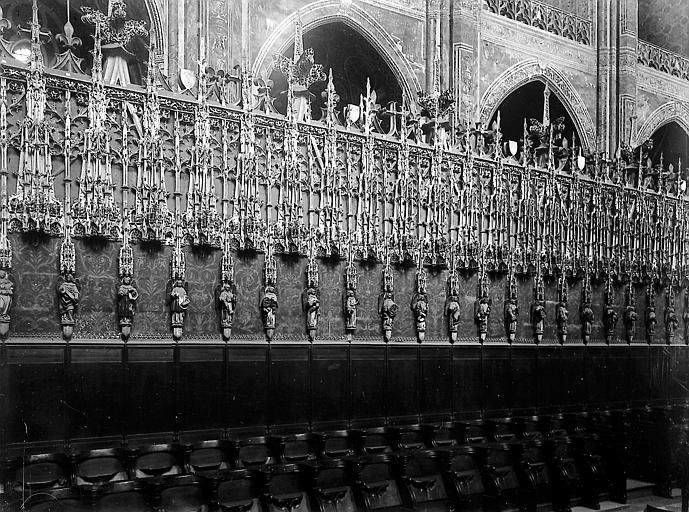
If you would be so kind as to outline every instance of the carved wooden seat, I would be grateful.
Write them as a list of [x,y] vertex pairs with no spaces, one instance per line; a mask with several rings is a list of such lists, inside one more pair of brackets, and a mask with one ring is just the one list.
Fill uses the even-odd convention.
[[515,440],[517,439],[518,429],[518,424],[515,418],[507,417],[505,418],[498,418],[486,420],[486,423],[492,426],[491,432],[492,436],[492,440],[499,443],[503,443]]
[[345,460],[323,459],[318,461],[310,461],[303,464],[304,474],[308,477],[311,494],[317,505],[319,512],[356,512],[357,508],[355,502],[351,484]]
[[209,499],[199,480],[193,475],[179,475],[165,480],[160,491],[159,502],[162,510],[166,512],[207,512],[209,509]]
[[287,435],[270,437],[270,442],[273,447],[274,452],[281,463],[296,463],[317,458],[318,440],[315,435],[308,433],[303,434]]
[[426,445],[432,448],[445,448],[458,445],[457,425],[451,421],[438,424],[422,424],[422,430]]
[[549,463],[544,444],[539,440],[531,440],[523,443],[510,445],[515,459],[519,461],[517,466],[522,491],[521,502],[528,510],[535,511],[539,503],[552,503],[554,495],[554,483],[552,473],[552,467]]
[[583,485],[583,501],[593,508],[598,508],[603,495],[608,495],[610,488],[610,482],[608,470],[600,443],[600,439],[594,435],[573,437],[575,457],[578,471],[581,476]]
[[486,444],[492,441],[492,432],[494,427],[493,423],[482,420],[474,420],[458,422],[455,424],[458,437],[460,444],[469,444],[473,445],[478,444]]
[[59,510],[67,510],[71,512],[91,512],[91,505],[78,493],[68,488],[60,488],[41,491],[28,497],[24,503],[24,510],[28,512],[53,512]]
[[212,494],[212,502],[216,504],[218,509],[224,512],[261,512],[261,507],[260,503],[261,489],[264,476],[256,470],[246,469],[237,469],[217,474],[213,487]]
[[558,414],[546,415],[540,416],[540,429],[546,437],[564,437],[568,435],[567,432],[565,416],[559,412]]
[[64,488],[69,487],[70,483],[71,465],[67,457],[63,454],[36,454],[27,457],[12,465],[15,468],[11,472],[11,485],[17,495],[22,495],[22,489],[28,494],[41,490]]
[[517,471],[519,460],[515,460],[514,451],[509,444],[499,443],[486,447],[486,455],[483,469],[485,490],[484,500],[486,505],[495,510],[501,510],[510,505],[521,506],[520,482]]
[[422,427],[416,423],[415,425],[393,426],[387,427],[387,431],[394,450],[398,451],[411,450],[417,450],[426,448],[425,437],[424,438]]
[[247,467],[248,468],[256,468],[261,466],[273,464],[276,461],[267,438],[262,436],[241,439],[236,441],[236,457],[235,466],[239,468]]
[[131,481],[123,481],[109,484],[99,489],[94,499],[93,512],[151,512],[154,510],[149,497],[146,492],[145,487],[142,483]]
[[308,492],[308,485],[304,474],[299,466],[295,464],[287,464],[283,465],[274,465],[263,469],[265,476],[265,485],[262,498],[267,512],[310,512],[311,508]]
[[543,442],[546,447],[548,458],[553,468],[553,478],[555,489],[553,499],[553,503],[556,509],[567,510],[570,508],[574,500],[583,496],[583,483],[577,466],[574,442],[570,439],[566,437],[553,437]]
[[233,453],[233,445],[231,442],[222,440],[212,440],[208,441],[202,441],[194,444],[189,447],[185,466],[188,473],[197,474],[202,474],[227,470],[232,467]]
[[320,458],[341,458],[353,455],[355,454],[355,443],[347,430],[338,430],[336,431],[329,431],[316,433],[315,435],[318,441],[319,449]]
[[476,446],[458,446],[439,452],[443,460],[449,498],[462,509],[481,509],[483,501],[484,487],[482,471],[486,454],[486,447]]
[[514,418],[513,425],[516,430],[518,438],[527,440],[536,439],[541,439],[546,436],[542,430],[543,426],[543,421],[540,416],[529,416],[527,417],[522,417]]
[[396,477],[394,465],[390,455],[386,453],[380,453],[375,455],[371,455],[354,460],[348,460],[349,468],[354,480],[354,488],[359,504],[365,511],[380,510],[404,510],[408,509],[403,500]]
[[350,433],[356,444],[358,452],[366,455],[387,453],[392,452],[392,448],[393,444],[388,431],[385,427],[378,427],[376,428],[360,429],[352,430]]
[[131,467],[131,472],[132,478],[139,480],[153,479],[157,478],[182,474],[184,470],[184,460],[182,446],[175,444],[154,444],[139,447],[132,451],[130,455],[132,460]]
[[439,451],[429,450],[415,450],[400,453],[396,455],[400,470],[400,478],[409,497],[414,510],[435,511],[448,511],[452,509],[452,505],[449,499],[443,476],[443,463]]
[[75,485],[85,487],[95,487],[116,482],[129,480],[129,475],[125,461],[126,459],[125,452],[121,449],[97,449],[78,454],[75,458],[75,464],[74,481]]

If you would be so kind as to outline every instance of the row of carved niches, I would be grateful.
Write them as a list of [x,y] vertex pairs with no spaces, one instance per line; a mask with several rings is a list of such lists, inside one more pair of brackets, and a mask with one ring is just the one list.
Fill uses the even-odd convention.
[[[627,284],[605,279],[587,282],[580,277],[567,279],[563,297],[562,281],[554,276],[543,276],[542,288],[537,285],[538,275],[507,276],[497,273],[488,273],[482,283],[478,272],[460,272],[456,277],[456,311],[448,293],[449,271],[431,268],[427,270],[424,297],[419,297],[418,274],[413,266],[391,265],[396,313],[391,324],[391,341],[412,342],[421,338],[419,311],[424,310],[423,336],[426,341],[453,341],[452,330],[458,343],[481,342],[481,301],[489,305],[484,334],[486,342],[505,341],[511,335],[517,343],[582,343],[587,326],[583,315],[590,314],[590,343],[685,343],[688,314],[686,288],[633,285],[631,302]],[[27,338],[59,339],[63,312],[59,289],[63,279],[55,266],[61,243],[58,239],[31,240],[12,234],[12,243],[17,249],[11,279],[15,296],[0,295],[0,303],[9,321],[9,341],[20,341]],[[355,262],[359,282],[354,291],[357,300],[355,329],[347,329],[347,262],[330,259],[318,260],[319,285],[315,291],[318,300],[313,340],[364,340],[384,342],[385,317],[381,310],[381,298],[384,294],[383,265],[367,262]],[[79,300],[74,311],[74,339],[118,339],[122,305],[117,296],[122,284],[117,272],[118,246],[112,243],[75,240],[76,263],[75,271]],[[133,284],[137,298],[131,324],[131,340],[171,340],[171,317],[169,261],[174,248],[142,244],[134,246]],[[183,320],[183,339],[217,341],[222,340],[224,312],[219,298],[222,251],[187,249],[185,286],[189,301]],[[263,299],[265,295],[263,255],[234,253],[233,316],[228,341],[264,340]],[[308,258],[275,255],[277,304],[273,340],[307,340],[309,335],[309,311],[306,303]],[[515,304],[519,316],[509,320],[508,306]],[[537,312],[543,307],[546,316],[539,327]],[[608,334],[611,310],[616,315]],[[629,328],[634,327],[633,336],[628,340]],[[0,290],[8,290],[3,278]]]

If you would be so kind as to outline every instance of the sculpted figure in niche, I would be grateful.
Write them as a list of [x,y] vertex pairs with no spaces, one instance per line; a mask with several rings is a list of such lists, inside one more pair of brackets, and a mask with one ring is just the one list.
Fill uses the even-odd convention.
[[13,300],[13,284],[9,279],[7,271],[0,269],[0,338],[3,339],[6,337],[9,330],[9,326],[10,318],[9,313]]
[[345,294],[344,303],[345,325],[347,331],[352,331],[356,329],[357,319],[357,306],[359,305],[359,301],[354,290],[350,289],[347,289]]
[[679,320],[675,311],[674,301],[667,306],[665,313],[665,319],[666,329],[667,343],[670,344],[673,342],[677,328],[679,327]]
[[581,307],[580,316],[582,324],[582,334],[583,340],[585,344],[590,340],[590,336],[592,332],[592,327],[594,319],[594,314],[591,303],[582,303]]
[[306,290],[302,298],[302,307],[306,314],[306,325],[310,341],[313,341],[317,327],[319,315],[320,302],[315,288],[309,286]]
[[423,341],[425,337],[426,323],[426,319],[428,312],[428,298],[424,288],[422,288],[415,292],[411,301],[411,309],[415,318],[417,334],[419,341]]
[[231,334],[231,330],[233,323],[233,318],[236,306],[236,296],[232,284],[229,282],[225,281],[221,286],[217,301],[220,312],[220,322],[223,338],[227,341]]
[[450,335],[451,342],[455,342],[457,338],[458,328],[459,325],[461,312],[458,295],[453,292],[447,298],[445,308],[445,314],[447,318],[448,327],[448,331]]
[[278,298],[275,287],[270,285],[265,287],[264,295],[261,300],[260,305],[262,320],[267,339],[271,341],[276,325],[276,312],[278,308]]
[[616,323],[617,325],[618,315],[614,308],[612,303],[608,301],[605,306],[604,313],[604,320],[606,343],[610,343],[614,338]]
[[565,343],[568,331],[568,313],[567,304],[564,302],[559,302],[556,307],[556,320],[558,328],[558,332],[560,339],[560,343]]
[[625,309],[624,318],[626,336],[628,344],[632,342],[635,334],[635,328],[638,317],[635,306],[635,301],[632,291],[628,299],[628,304]]
[[394,300],[394,294],[390,285],[386,284],[384,290],[379,299],[379,314],[381,318],[384,334],[384,341],[389,342],[391,338],[392,326],[398,310],[398,306]]
[[67,272],[61,279],[57,286],[57,290],[59,301],[59,307],[60,319],[65,339],[70,339],[72,335],[75,321],[75,312],[80,300],[80,292],[76,280],[71,272]]
[[646,339],[649,344],[653,343],[655,335],[657,322],[657,318],[655,310],[655,293],[652,287],[650,285],[647,290],[647,305],[645,313],[646,333]]
[[173,338],[177,340],[181,339],[185,314],[190,304],[190,301],[185,284],[180,278],[173,281],[169,297],[171,316],[171,323],[173,330]]
[[486,296],[481,296],[475,303],[475,319],[478,326],[479,336],[481,342],[485,341],[488,329],[488,322],[491,310],[491,299]]
[[511,298],[506,301],[504,313],[506,333],[509,341],[513,342],[516,336],[517,326],[519,311],[516,298]]
[[122,338],[126,341],[129,337],[136,307],[136,303],[139,295],[137,290],[134,285],[131,277],[126,275],[122,279],[122,284],[119,286],[117,295],[118,301],[118,315]]

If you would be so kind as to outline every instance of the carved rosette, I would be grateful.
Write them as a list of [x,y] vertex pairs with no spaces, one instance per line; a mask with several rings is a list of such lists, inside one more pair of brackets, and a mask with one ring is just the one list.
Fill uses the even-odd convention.
[[447,278],[447,292],[444,310],[446,318],[448,332],[450,343],[453,343],[457,341],[461,309],[459,299],[459,284],[456,270],[453,266]]
[[134,262],[133,261],[133,251],[129,241],[129,230],[126,224],[123,233],[123,241],[120,249],[118,261],[119,267],[119,274],[121,282],[117,291],[118,317],[122,340],[126,341],[129,339],[136,309],[136,305],[139,295],[133,279]]
[[186,258],[181,246],[181,241],[178,233],[171,259],[171,278],[168,285],[167,294],[171,317],[171,324],[173,339],[178,342],[182,337],[183,333],[185,315],[191,302],[188,293],[188,285],[186,281]]
[[674,340],[676,332],[679,327],[679,319],[676,312],[675,305],[675,293],[673,283],[668,283],[668,291],[666,297],[666,307],[664,317],[666,332],[666,344],[671,344]]
[[654,340],[657,323],[657,317],[655,307],[655,300],[656,296],[654,284],[649,283],[646,289],[646,308],[645,313],[646,335],[646,340],[648,344],[652,344]]
[[384,266],[382,272],[382,291],[379,298],[378,311],[382,322],[383,338],[386,343],[390,341],[392,337],[392,331],[394,320],[398,310],[398,306],[395,301],[394,294],[394,286],[393,275],[389,261],[386,257],[387,262]]
[[547,314],[546,309],[544,284],[540,266],[539,267],[534,277],[534,285],[533,292],[534,300],[531,306],[531,319],[534,333],[534,337],[536,344],[540,343],[543,337],[546,315]]
[[636,310],[636,302],[633,284],[630,279],[630,281],[627,288],[626,295],[624,319],[626,339],[628,344],[632,344],[636,330],[636,323],[638,318],[638,314]]
[[343,310],[345,318],[345,329],[349,342],[357,326],[357,310],[359,303],[357,295],[358,278],[358,274],[356,266],[352,257],[352,251],[350,250],[348,261],[345,271],[345,287],[343,299]]
[[223,340],[226,341],[230,340],[237,299],[236,292],[236,286],[234,280],[234,262],[228,244],[225,244],[220,266],[220,285],[216,300],[219,312],[220,320],[220,324]]
[[478,277],[477,294],[477,298],[474,305],[474,317],[477,327],[479,340],[482,344],[486,339],[488,331],[488,323],[492,305],[492,300],[489,295],[489,280],[484,268],[482,268]]
[[69,228],[66,228],[63,240],[60,249],[60,277],[58,278],[57,291],[59,307],[60,321],[63,337],[67,342],[72,338],[77,310],[80,299],[79,283],[75,278],[75,269],[76,265],[75,248],[71,236]]
[[509,343],[513,343],[516,337],[518,318],[519,315],[516,277],[512,268],[510,268],[507,278],[507,289],[506,298],[504,306],[504,321],[506,336]]
[[269,241],[265,258],[264,271],[264,292],[260,304],[261,315],[265,334],[267,340],[272,341],[276,325],[276,317],[278,306],[277,283],[277,268],[276,261],[273,255],[272,242]]
[[312,244],[311,254],[308,259],[306,270],[306,288],[302,295],[302,308],[306,316],[306,328],[309,340],[312,342],[314,341],[318,324],[320,304],[318,289],[319,285],[319,274],[318,263],[315,257]]

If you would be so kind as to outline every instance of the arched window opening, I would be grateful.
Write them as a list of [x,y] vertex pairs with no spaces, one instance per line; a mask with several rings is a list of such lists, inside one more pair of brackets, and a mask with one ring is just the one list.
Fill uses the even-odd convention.
[[544,132],[540,142],[535,140],[534,131],[529,129],[536,124],[544,122],[544,103],[548,101],[547,118],[553,126],[553,142],[556,147],[566,146],[570,148],[574,145],[581,146],[581,137],[575,125],[571,116],[562,102],[557,96],[543,81],[532,81],[518,88],[508,95],[492,115],[488,128],[492,128],[500,112],[502,138],[504,142],[513,141],[518,142],[520,149],[524,141],[524,122],[532,139],[533,149],[537,150],[539,145],[543,145],[543,137],[549,137],[549,129]]
[[667,168],[671,163],[675,169],[678,169],[678,165],[680,161],[683,168],[687,167],[689,163],[689,136],[685,130],[676,122],[672,121],[658,128],[650,137],[653,142],[653,146],[650,152],[649,157],[654,164],[659,163],[662,155],[664,167]]
[[[376,103],[385,106],[391,101],[402,102],[402,90],[398,81],[390,67],[374,47],[360,34],[353,28],[342,22],[333,22],[318,26],[303,33],[304,48],[313,48],[315,63],[322,64],[326,74],[331,68],[336,91],[340,98],[338,108],[341,109],[348,104],[358,105],[360,96],[366,94],[367,79],[370,79],[371,88],[376,94]],[[274,70],[269,77],[273,82],[272,93],[275,98],[274,104],[279,112],[286,113],[287,81],[280,71]],[[311,95],[311,114],[313,119],[319,119],[325,104],[324,92],[327,86],[327,82],[316,82],[309,89]],[[282,54],[291,57],[294,51],[293,42]]]

